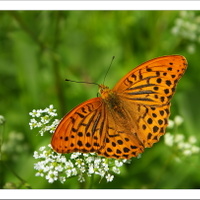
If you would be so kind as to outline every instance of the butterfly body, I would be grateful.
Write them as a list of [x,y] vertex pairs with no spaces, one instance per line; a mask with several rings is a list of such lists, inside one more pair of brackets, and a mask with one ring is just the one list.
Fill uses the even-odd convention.
[[134,157],[143,152],[145,147],[151,147],[154,143],[158,142],[159,138],[165,133],[165,129],[168,124],[170,101],[175,91],[176,84],[185,72],[187,65],[186,59],[182,56],[164,56],[146,62],[135,68],[119,81],[113,89],[109,89],[107,86],[99,85],[99,89],[100,97],[91,99],[79,105],[70,112],[62,119],[55,132],[52,139],[52,148],[59,153],[84,152],[95,152],[103,156],[115,158],[124,158],[128,159]]
[[112,110],[115,111],[120,114],[124,114],[122,112],[121,106],[121,102],[118,95],[113,90],[107,89],[106,90],[108,91],[105,91],[101,90],[103,91],[99,94],[101,94],[101,97],[103,101],[102,101],[107,107],[111,112]]

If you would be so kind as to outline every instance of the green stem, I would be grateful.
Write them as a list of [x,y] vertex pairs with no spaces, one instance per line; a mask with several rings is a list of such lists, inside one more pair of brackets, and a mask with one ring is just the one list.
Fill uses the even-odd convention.
[[[65,81],[63,80],[62,79],[59,70],[59,65],[60,65],[58,57],[56,53],[57,48],[60,43],[60,31],[61,15],[61,11],[55,12],[55,22],[54,37],[54,41],[52,41],[52,45],[49,49],[50,45],[47,45],[39,39],[35,33],[29,28],[20,15],[18,11],[9,11],[9,14],[17,21],[20,26],[38,45],[41,49],[42,51],[45,49],[49,50],[50,55],[51,55],[53,66],[53,73],[55,82],[55,86],[57,94],[61,112],[64,112],[63,106],[64,108],[66,104],[64,94],[61,81]],[[63,115],[66,113],[60,113]]]
[[6,123],[3,123],[1,127],[2,127],[0,130],[0,178],[1,176],[0,181],[0,188],[3,188],[3,178],[4,180],[3,176],[4,178],[3,173],[3,162],[2,158],[3,160],[2,155],[2,148],[3,142],[4,124]]
[[88,190],[89,189],[93,189],[94,183],[94,174],[92,174],[90,178],[90,182]]
[[53,51],[51,51],[52,57],[51,55],[52,59],[54,76],[55,86],[58,98],[61,114],[64,115],[65,113],[64,109],[62,108],[66,107],[66,103],[62,86],[62,82],[64,82],[60,74],[59,68],[60,70],[60,60],[59,60],[57,55],[53,52],[57,52],[57,49],[60,43],[60,31],[61,15],[60,11],[56,11],[58,12],[55,12],[55,23],[54,36],[53,47]]
[[33,40],[39,45],[41,49],[44,49],[48,47],[42,42],[41,42],[31,29],[28,27],[22,19],[19,13],[17,12],[19,11],[8,11],[11,16],[17,21],[20,26]]
[[10,165],[4,162],[1,163],[4,164],[5,168],[9,169],[14,175],[17,179],[19,179],[21,183],[20,183],[19,187],[20,189],[23,185],[24,186],[29,189],[32,189],[32,187],[23,179],[9,166]]

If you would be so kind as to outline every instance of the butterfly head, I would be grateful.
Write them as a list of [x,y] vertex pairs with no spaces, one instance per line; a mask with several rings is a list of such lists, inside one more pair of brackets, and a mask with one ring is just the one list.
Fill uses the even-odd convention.
[[102,84],[100,84],[99,87],[99,92],[102,98],[105,99],[107,98],[111,91],[111,89],[109,89],[109,87]]

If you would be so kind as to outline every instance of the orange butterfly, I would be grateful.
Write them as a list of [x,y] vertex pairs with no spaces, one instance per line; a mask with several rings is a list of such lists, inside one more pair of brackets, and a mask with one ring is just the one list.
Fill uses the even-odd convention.
[[69,112],[61,121],[54,133],[51,143],[54,150],[59,153],[83,152],[84,153],[95,152],[100,155],[111,158],[129,159],[143,152],[145,147],[151,147],[154,143],[158,142],[160,137],[165,133],[165,129],[168,123],[168,119],[170,114],[170,101],[175,91],[176,86],[179,80],[183,75],[187,67],[187,61],[183,56],[177,55],[159,57],[151,60],[140,65],[132,70],[117,83],[113,89],[109,89],[106,85],[99,85],[99,92],[101,97],[91,99],[82,103]]

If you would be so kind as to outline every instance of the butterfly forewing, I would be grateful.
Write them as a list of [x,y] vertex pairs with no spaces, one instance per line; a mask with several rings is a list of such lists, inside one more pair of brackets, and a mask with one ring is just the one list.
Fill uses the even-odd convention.
[[81,104],[75,108],[64,117],[61,121],[54,133],[51,144],[54,150],[59,153],[83,152],[96,152],[103,144],[103,138],[105,138],[105,133],[103,123],[105,119],[105,111],[103,110],[101,98],[95,98],[85,102],[84,104]]
[[113,90],[118,94],[126,109],[132,117],[138,116],[134,121],[137,121],[138,126],[137,133],[139,140],[143,143],[145,147],[151,147],[153,143],[158,142],[159,138],[163,135],[168,124],[168,120],[170,113],[170,101],[175,91],[176,86],[179,80],[183,75],[187,67],[187,63],[186,59],[182,56],[166,56],[158,58],[146,62],[136,68],[129,73],[122,79],[118,83]]
[[173,96],[178,81],[183,75],[187,67],[187,60],[182,56],[176,55],[174,56],[165,56],[148,61],[137,67],[130,72],[123,78],[116,85],[113,90],[120,94],[128,100],[136,102],[139,104],[152,105],[158,106],[167,104]]

